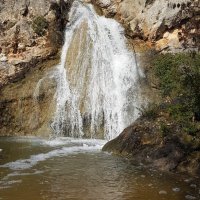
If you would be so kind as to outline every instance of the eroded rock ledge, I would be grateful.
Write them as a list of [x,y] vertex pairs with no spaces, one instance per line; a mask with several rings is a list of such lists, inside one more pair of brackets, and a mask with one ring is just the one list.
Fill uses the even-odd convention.
[[117,0],[91,0],[91,2],[100,8],[102,12],[105,16],[114,18],[120,22],[125,27],[126,35],[130,38],[134,40],[136,46],[140,46],[144,41],[147,47],[154,48],[158,51],[173,52],[188,51],[195,50],[195,51],[199,50],[200,44],[200,29],[199,25],[200,21],[200,0],[179,0],[175,1],[171,0]]
[[150,167],[156,168],[163,171],[167,171],[182,172],[191,174],[195,175],[199,175],[200,171],[200,156],[199,147],[195,146],[195,141],[193,141],[193,145],[185,144],[187,143],[183,137],[179,137],[178,130],[173,133],[175,134],[163,136],[160,129],[161,129],[159,120],[154,121],[148,120],[144,118],[139,118],[134,124],[127,128],[115,139],[109,142],[103,147],[103,151],[111,152],[118,155],[129,158],[136,164],[140,164],[142,163]]
[[49,59],[57,53],[63,42],[63,31],[68,19],[68,13],[72,0],[23,0],[19,1],[11,0],[0,1],[0,88],[8,83],[16,81],[24,77],[29,69],[35,67],[37,64]]

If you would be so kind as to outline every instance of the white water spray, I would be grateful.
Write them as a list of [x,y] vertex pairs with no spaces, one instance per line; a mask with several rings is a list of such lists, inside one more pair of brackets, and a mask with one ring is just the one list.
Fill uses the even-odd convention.
[[136,65],[134,54],[128,50],[122,27],[114,20],[97,15],[91,5],[86,5],[79,1],[74,1],[69,18],[70,23],[67,25],[65,33],[65,43],[62,50],[61,63],[57,67],[55,74],[57,82],[57,89],[56,96],[57,104],[55,116],[51,125],[56,135],[65,135],[75,137],[80,137],[84,136],[94,138],[101,138],[112,139],[118,135],[121,131],[138,117],[138,111],[137,107],[140,107],[139,90],[137,84],[141,73]]

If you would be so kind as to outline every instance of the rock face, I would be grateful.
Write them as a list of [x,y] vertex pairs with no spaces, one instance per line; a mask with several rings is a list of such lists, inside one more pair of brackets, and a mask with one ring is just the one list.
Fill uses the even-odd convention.
[[0,136],[27,135],[32,135],[49,136],[52,131],[50,125],[53,118],[52,114],[55,112],[55,101],[54,97],[56,90],[56,81],[51,75],[52,70],[54,70],[54,66],[59,63],[59,58],[55,58],[38,65],[37,68],[30,69],[29,73],[26,73],[26,77],[22,80],[15,83],[11,83],[4,87],[0,92],[0,111],[1,115],[0,120]]
[[194,142],[192,147],[191,144],[188,144],[188,138],[186,139],[178,133],[178,129],[174,134],[163,135],[162,130],[161,132],[162,127],[161,123],[162,119],[160,118],[157,120],[151,120],[140,117],[134,124],[127,128],[115,139],[109,142],[103,147],[103,151],[111,152],[115,154],[127,157],[133,161],[134,163],[143,164],[150,167],[156,168],[163,171],[175,171],[189,173],[195,175],[199,175],[200,171],[200,156],[199,147],[195,146]]
[[104,15],[108,17],[113,17],[125,26],[126,34],[129,38],[136,40],[143,41],[150,47],[155,47],[159,51],[163,51],[178,52],[184,50],[197,50],[200,45],[200,29],[199,25],[200,21],[200,0],[180,0],[176,1],[170,0],[122,0],[92,0],[93,3],[99,7],[100,7]]
[[62,44],[63,35],[63,31],[67,22],[68,16],[67,16],[72,0],[58,0],[60,1],[52,0],[38,0],[37,2],[33,0],[23,0],[19,1],[11,0],[4,0],[0,2],[0,88],[7,83],[15,81],[23,77],[28,70],[32,67],[35,67],[37,63],[40,63],[45,60],[51,58],[51,56],[56,54]]
[[73,1],[71,0],[22,0],[18,1],[14,0],[1,0],[0,3],[0,116],[0,136],[25,135],[43,135],[51,133],[51,129],[50,126],[55,107],[54,97],[56,88],[55,80],[50,76],[48,76],[54,66],[58,64],[59,60],[59,51],[63,43],[64,31],[68,18],[68,12]]
[[[172,53],[195,51],[199,51],[200,47],[200,0],[176,0],[178,1],[169,0],[90,0],[97,8],[101,10],[101,14],[106,16],[114,18],[124,26],[126,35],[132,43],[137,56],[141,57],[139,64],[143,66],[147,76],[147,83],[150,87],[151,91],[150,97],[158,95],[158,99],[152,101],[162,101],[158,94],[154,85],[156,81],[149,63],[151,62],[155,52]],[[129,127],[124,130],[117,138],[109,142],[104,146],[103,150],[130,158],[135,163],[142,163],[155,168],[166,171],[172,171],[187,172],[199,175],[200,171],[200,164],[199,141],[195,141],[193,136],[184,134],[178,125],[173,122],[166,121],[167,116],[161,116],[154,120],[147,119],[142,117]],[[171,134],[165,135],[164,133],[168,127],[168,122],[174,132]],[[163,124],[167,124],[166,128]],[[148,97],[148,90],[146,93]]]

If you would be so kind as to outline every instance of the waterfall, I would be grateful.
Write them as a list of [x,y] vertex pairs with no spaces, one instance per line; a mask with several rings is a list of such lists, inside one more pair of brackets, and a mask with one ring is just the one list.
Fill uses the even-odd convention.
[[57,84],[57,91],[55,95],[56,101],[56,110],[51,126],[56,135],[66,135],[71,137],[104,138],[110,140],[117,136],[124,128],[138,118],[138,108],[141,103],[139,92],[138,80],[142,74],[140,70],[137,66],[133,52],[128,49],[127,42],[125,37],[123,28],[115,20],[106,18],[102,16],[98,16],[92,6],[79,1],[74,1],[69,17],[69,22],[65,31],[65,43],[62,50],[61,61],[54,73]]

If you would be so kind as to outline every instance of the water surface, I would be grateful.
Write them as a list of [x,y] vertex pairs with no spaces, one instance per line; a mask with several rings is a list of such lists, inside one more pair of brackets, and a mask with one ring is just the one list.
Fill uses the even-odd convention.
[[118,200],[169,200],[200,199],[198,180],[188,177],[177,175],[159,173],[151,170],[146,170],[141,167],[135,166],[129,163],[129,161],[106,153],[101,152],[101,148],[105,141],[99,140],[82,140],[66,138],[61,138],[51,141],[35,138],[0,138],[0,149],[3,149],[0,153],[0,199],[7,200],[58,200],[75,199],[79,200],[95,199]]

